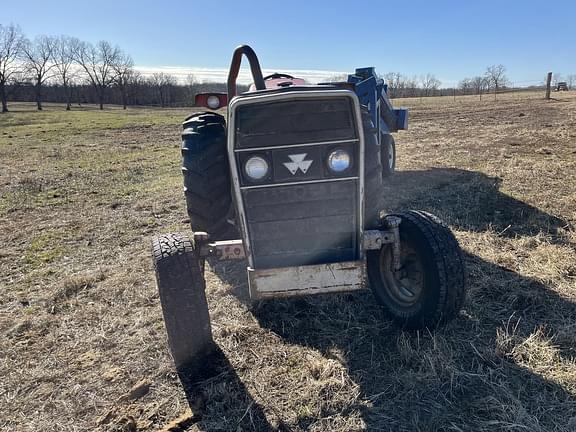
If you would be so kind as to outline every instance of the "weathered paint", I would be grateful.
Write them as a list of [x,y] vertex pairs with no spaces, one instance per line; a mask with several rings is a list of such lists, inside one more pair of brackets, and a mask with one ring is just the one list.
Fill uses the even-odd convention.
[[248,268],[249,289],[251,298],[256,299],[298,296],[303,295],[352,291],[364,289],[366,285],[366,265],[364,260],[333,263],[258,270]]
[[[292,86],[302,86],[307,84],[305,80],[300,78],[290,77],[282,77],[284,78],[265,79],[264,84],[265,82],[266,89],[272,89],[285,87]],[[257,90],[255,85],[251,84],[249,88],[249,92],[253,92]]]
[[389,231],[379,230],[367,230],[363,232],[362,246],[364,250],[377,250],[381,248],[384,244],[389,244],[394,242],[394,236],[393,232]]
[[236,260],[245,259],[246,257],[245,251],[242,240],[227,240],[225,241],[219,241],[208,243],[202,246],[200,254],[202,256],[214,256],[221,260]]
[[[235,260],[245,259],[246,255],[243,242],[242,240],[229,240],[212,242],[208,243],[208,234],[197,231],[194,235],[194,239],[197,245],[200,245],[200,256],[206,257],[209,256],[214,256],[221,260]],[[363,232],[361,247],[365,250],[375,250],[379,249],[385,244],[390,244],[394,242],[394,233],[389,230],[367,230]]]
[[393,247],[394,269],[398,272],[402,266],[400,258],[401,256],[401,248],[399,228],[402,220],[399,216],[390,215],[383,218],[386,224],[392,232],[395,240],[393,243]]

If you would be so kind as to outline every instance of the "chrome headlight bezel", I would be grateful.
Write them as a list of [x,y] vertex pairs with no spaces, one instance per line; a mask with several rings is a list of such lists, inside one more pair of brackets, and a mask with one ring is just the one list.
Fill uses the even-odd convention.
[[270,172],[270,163],[266,158],[261,155],[253,155],[247,159],[244,163],[243,170],[246,177],[249,181],[255,182],[259,182],[265,180],[269,176]]
[[338,175],[348,172],[351,168],[353,164],[352,155],[348,150],[341,148],[335,148],[330,151],[326,160],[327,166],[331,173]]

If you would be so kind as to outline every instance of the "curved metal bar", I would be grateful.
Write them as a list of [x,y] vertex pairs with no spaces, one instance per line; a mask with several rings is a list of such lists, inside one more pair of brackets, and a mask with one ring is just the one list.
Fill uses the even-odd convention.
[[258,59],[253,49],[247,45],[240,45],[235,50],[232,59],[227,82],[228,100],[229,102],[237,93],[236,83],[242,59],[242,55],[246,56],[249,62],[252,76],[257,90],[262,90],[266,88]]

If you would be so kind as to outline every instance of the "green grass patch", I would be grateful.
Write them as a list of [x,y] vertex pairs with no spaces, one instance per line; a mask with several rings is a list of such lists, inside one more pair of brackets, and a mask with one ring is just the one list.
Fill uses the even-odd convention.
[[44,264],[52,263],[64,255],[66,250],[62,242],[62,232],[58,230],[51,230],[49,231],[45,231],[33,237],[27,250],[24,259],[25,263],[33,267],[38,267]]

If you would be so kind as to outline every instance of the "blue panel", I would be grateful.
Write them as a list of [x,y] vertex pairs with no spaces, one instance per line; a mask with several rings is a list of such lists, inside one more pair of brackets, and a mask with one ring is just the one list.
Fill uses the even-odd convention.
[[381,118],[380,119],[380,131],[385,134],[389,134],[391,131],[386,122]]
[[408,127],[408,110],[406,109],[395,109],[394,111],[396,115],[397,119],[397,129],[400,130],[406,130]]
[[[381,131],[388,132],[393,132],[407,128],[408,118],[408,113],[406,109],[399,110],[395,110],[392,106],[388,97],[388,87],[381,78],[378,77],[373,67],[357,68],[354,74],[348,76],[348,83],[355,84],[355,91],[361,104],[367,107],[373,124],[378,127]],[[380,109],[380,120],[378,117],[378,106]]]
[[377,112],[377,103],[376,105],[377,97],[377,85],[375,77],[371,77],[360,82],[356,84],[355,91],[359,99],[361,104],[367,106],[370,113],[371,119],[374,125],[378,125]]

